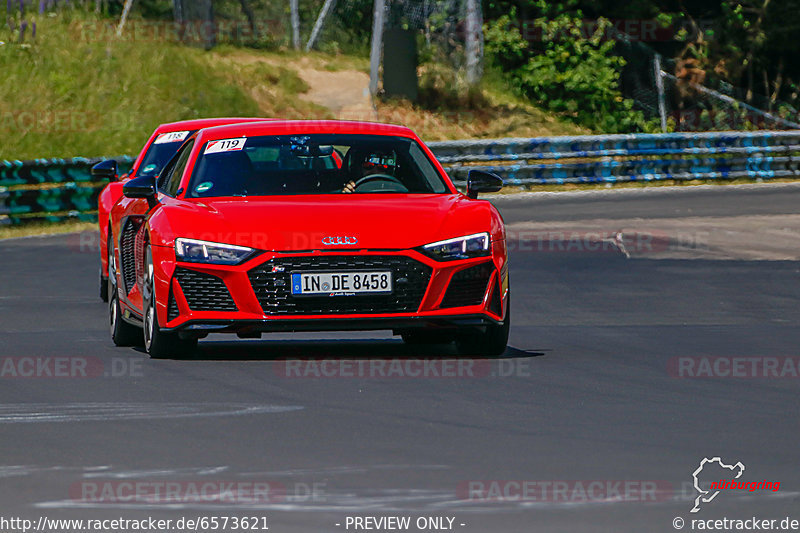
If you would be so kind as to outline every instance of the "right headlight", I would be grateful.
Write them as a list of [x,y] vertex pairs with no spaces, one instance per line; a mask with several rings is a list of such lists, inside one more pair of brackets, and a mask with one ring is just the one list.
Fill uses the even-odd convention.
[[234,245],[218,243],[185,238],[178,238],[175,242],[175,250],[177,261],[189,262],[219,264],[226,265],[236,265],[245,261],[258,253],[258,251],[252,248]]
[[435,242],[430,244],[425,245],[420,249],[424,254],[437,260],[442,261],[456,260],[482,256],[487,256],[491,255],[491,242],[489,234],[485,232]]

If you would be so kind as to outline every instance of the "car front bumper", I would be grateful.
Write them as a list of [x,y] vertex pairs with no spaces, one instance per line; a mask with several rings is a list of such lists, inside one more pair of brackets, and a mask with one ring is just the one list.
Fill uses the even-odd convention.
[[[173,250],[160,246],[156,252],[157,310],[162,330],[200,336],[213,332],[256,336],[263,332],[375,330],[452,329],[463,327],[480,327],[503,322],[508,298],[508,278],[505,254],[439,263],[414,250],[392,251],[352,251],[297,253],[263,253],[241,265],[229,266],[176,262]],[[381,268],[392,268],[397,283],[392,297],[378,297],[370,295],[332,296],[310,298],[292,296],[286,284],[293,271],[356,270],[360,267]]]

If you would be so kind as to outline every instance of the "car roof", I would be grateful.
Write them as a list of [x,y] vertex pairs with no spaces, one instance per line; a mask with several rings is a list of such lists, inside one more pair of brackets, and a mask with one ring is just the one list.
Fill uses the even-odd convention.
[[330,120],[270,120],[257,123],[239,123],[221,126],[204,128],[197,134],[198,142],[202,143],[207,141],[248,136],[298,134],[322,134],[326,133],[388,135],[416,138],[414,132],[407,127],[389,124],[366,122]]
[[206,128],[239,123],[266,121],[275,120],[270,118],[246,117],[222,117],[218,118],[214,118],[194,119],[163,124],[159,125],[155,132],[156,134],[173,132],[187,130],[197,130]]

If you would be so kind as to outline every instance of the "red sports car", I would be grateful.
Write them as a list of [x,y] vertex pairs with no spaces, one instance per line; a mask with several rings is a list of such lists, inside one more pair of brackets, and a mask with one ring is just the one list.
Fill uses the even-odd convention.
[[108,301],[107,290],[108,284],[107,253],[109,219],[108,215],[112,207],[122,196],[122,187],[124,182],[132,177],[157,176],[165,165],[175,154],[187,137],[202,128],[244,122],[267,120],[259,118],[214,118],[210,119],[199,119],[163,124],[156,129],[146,143],[127,174],[118,177],[117,162],[111,159],[100,162],[91,169],[92,176],[97,180],[107,180],[111,182],[103,188],[98,199],[98,217],[100,233],[100,296],[103,301]]
[[429,149],[406,127],[379,124],[331,121],[274,121],[207,128],[192,134],[156,179],[148,175],[127,181],[123,188],[124,198],[111,208],[109,260],[110,327],[115,345],[143,344],[152,357],[177,357],[191,352],[198,340],[212,333],[235,333],[244,338],[260,337],[266,331],[391,330],[410,343],[456,342],[461,353],[495,355],[505,351],[509,330],[509,282],[504,222],[491,203],[476,199],[479,192],[493,192],[503,187],[500,177],[478,170],[470,172],[466,196],[457,191]]

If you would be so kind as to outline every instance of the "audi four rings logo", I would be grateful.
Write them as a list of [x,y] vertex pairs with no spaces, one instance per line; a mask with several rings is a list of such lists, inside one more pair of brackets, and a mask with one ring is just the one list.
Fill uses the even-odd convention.
[[346,245],[354,245],[358,243],[358,238],[354,236],[323,236],[321,243],[327,246]]

